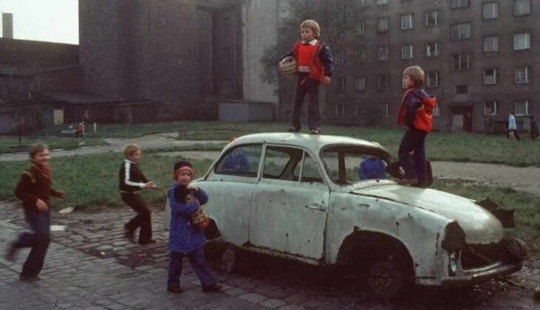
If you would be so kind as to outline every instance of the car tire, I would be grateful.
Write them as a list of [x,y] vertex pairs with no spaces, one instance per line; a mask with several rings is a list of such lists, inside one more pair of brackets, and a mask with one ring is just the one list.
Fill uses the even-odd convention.
[[226,246],[222,254],[220,262],[220,265],[219,269],[223,272],[227,274],[230,274],[236,271],[238,260],[238,251],[235,247],[231,246]]
[[401,264],[392,260],[386,260],[382,261],[379,261],[372,264],[368,271],[367,278],[367,285],[375,296],[385,299],[394,299],[399,297],[407,287],[410,287],[407,275]]

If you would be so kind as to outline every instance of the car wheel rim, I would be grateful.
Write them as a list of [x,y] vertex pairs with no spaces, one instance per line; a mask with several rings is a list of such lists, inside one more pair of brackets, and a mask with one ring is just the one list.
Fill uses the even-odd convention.
[[371,268],[368,281],[369,282],[369,286],[375,295],[387,299],[396,297],[400,292],[403,286],[403,275],[400,269],[395,263],[391,262],[381,262],[377,263]]

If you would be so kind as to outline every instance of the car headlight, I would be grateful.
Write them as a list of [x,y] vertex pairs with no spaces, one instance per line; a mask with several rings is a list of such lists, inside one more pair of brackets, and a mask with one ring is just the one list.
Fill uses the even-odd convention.
[[448,272],[450,276],[455,276],[457,272],[458,268],[458,264],[457,260],[456,255],[455,253],[451,253],[453,254],[449,255],[448,268]]

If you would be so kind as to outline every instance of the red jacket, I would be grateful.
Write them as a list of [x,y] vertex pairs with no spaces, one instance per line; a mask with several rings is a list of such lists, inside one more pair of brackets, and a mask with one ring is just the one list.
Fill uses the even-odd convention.
[[[311,56],[310,70],[309,77],[318,81],[322,81],[325,75],[325,71],[323,63],[318,55],[320,51],[323,46],[319,40],[315,45],[315,47]],[[303,41],[299,41],[294,44],[293,49],[293,57],[298,60],[299,58],[299,48]]]
[[430,132],[432,128],[432,112],[438,102],[435,97],[427,95],[427,93],[421,89],[411,88],[406,90],[402,98],[399,110],[397,124],[406,126],[427,132]]

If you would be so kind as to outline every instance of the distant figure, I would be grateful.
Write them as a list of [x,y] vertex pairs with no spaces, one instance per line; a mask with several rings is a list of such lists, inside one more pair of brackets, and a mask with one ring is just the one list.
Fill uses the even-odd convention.
[[530,128],[531,126],[530,133],[530,137],[532,141],[536,140],[538,138],[539,134],[538,128],[537,125],[537,121],[536,121],[534,116],[532,114],[530,117],[529,115],[530,121]]
[[359,166],[359,172],[358,172],[360,180],[377,179],[385,179],[386,177],[385,166],[381,159],[376,156],[372,155],[362,161]]
[[74,133],[74,137],[83,137],[84,135],[84,122],[79,122]]
[[508,116],[508,139],[512,139],[511,140],[515,139],[520,140],[519,136],[517,134],[517,127],[515,117],[513,113],[509,113]]

